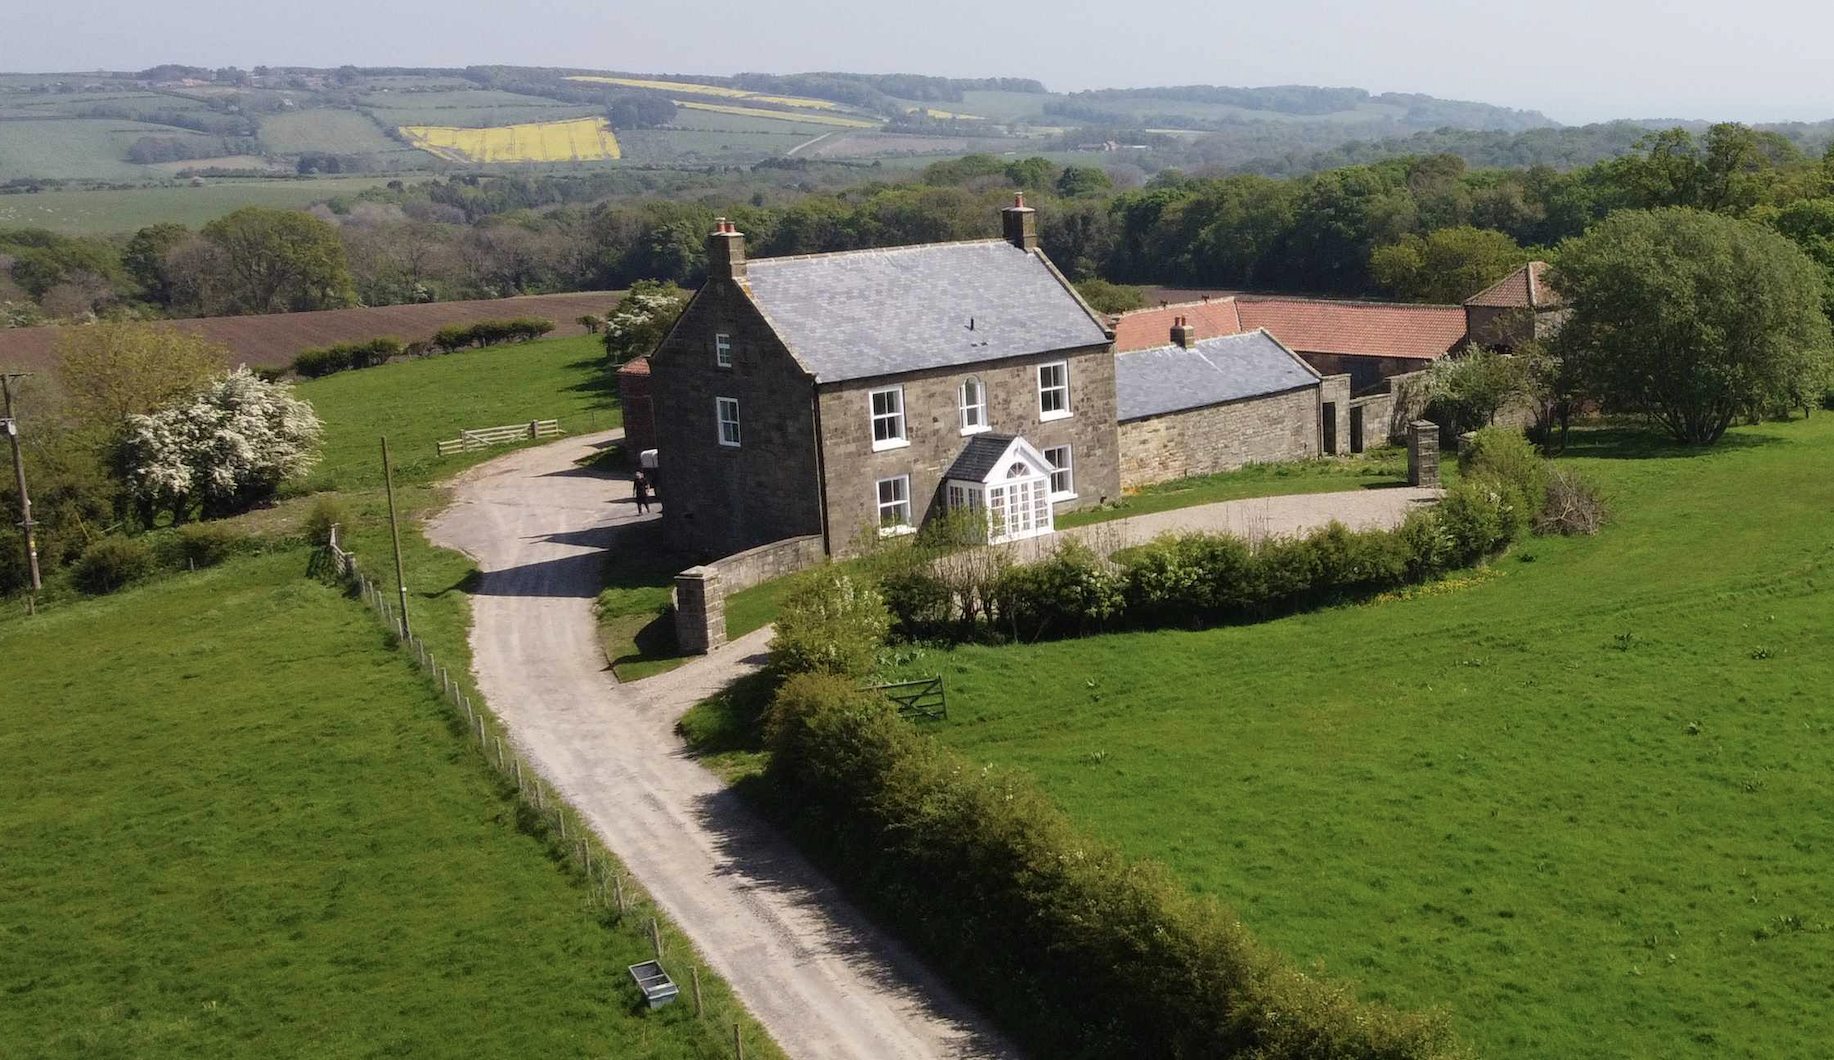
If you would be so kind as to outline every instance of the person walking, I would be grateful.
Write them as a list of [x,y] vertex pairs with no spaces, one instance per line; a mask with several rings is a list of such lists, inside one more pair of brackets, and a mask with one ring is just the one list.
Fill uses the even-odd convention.
[[635,477],[633,491],[638,514],[645,514],[649,512],[650,488],[649,479],[640,471]]

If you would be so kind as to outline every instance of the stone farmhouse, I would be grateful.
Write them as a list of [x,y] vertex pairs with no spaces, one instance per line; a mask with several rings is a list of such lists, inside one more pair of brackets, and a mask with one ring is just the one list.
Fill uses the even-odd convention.
[[[709,238],[709,276],[656,351],[620,370],[628,446],[659,451],[665,533],[681,551],[712,558],[792,539],[830,555],[854,552],[872,535],[908,534],[938,512],[962,508],[985,513],[994,540],[1010,540],[1050,533],[1059,514],[1116,499],[1126,488],[1259,463],[1362,450],[1365,428],[1385,440],[1405,410],[1390,385],[1464,346],[1474,312],[1501,341],[1522,321],[1506,279],[1461,308],[1287,298],[1224,298],[1104,318],[1092,310],[1038,247],[1035,212],[1019,199],[1001,214],[1003,238],[748,260],[744,235],[723,219]],[[1524,300],[1537,298],[1538,269],[1520,272]]]

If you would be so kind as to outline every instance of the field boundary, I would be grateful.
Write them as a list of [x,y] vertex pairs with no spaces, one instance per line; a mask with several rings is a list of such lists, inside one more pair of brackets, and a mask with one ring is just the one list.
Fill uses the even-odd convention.
[[[467,739],[504,783],[512,786],[517,807],[543,825],[560,864],[585,882],[590,908],[596,920],[648,932],[655,960],[689,968],[686,976],[675,976],[677,982],[691,982],[695,1016],[721,1029],[726,1045],[720,1055],[779,1057],[781,1050],[729,989],[716,992],[723,997],[706,998],[702,990],[703,971],[708,968],[691,943],[590,828],[585,816],[523,760],[507,742],[507,731],[485,704],[476,702],[420,638],[402,630],[402,616],[383,585],[367,576],[358,565],[356,554],[341,547],[339,527],[334,524],[324,550],[334,577],[355,592],[392,634],[391,646],[406,650],[465,731]],[[624,989],[622,977],[612,989]]]
[[564,434],[556,418],[494,427],[462,430],[458,439],[444,440],[435,442],[436,456],[443,457],[525,439],[557,438]]

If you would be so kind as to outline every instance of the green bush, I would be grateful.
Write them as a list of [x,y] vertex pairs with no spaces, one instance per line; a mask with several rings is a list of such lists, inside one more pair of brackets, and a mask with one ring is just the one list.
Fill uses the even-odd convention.
[[772,667],[781,674],[820,672],[859,678],[871,672],[888,633],[891,620],[883,600],[875,589],[834,570],[821,570],[788,596],[780,611],[769,648]]
[[1511,485],[1492,478],[1461,477],[1458,483],[1448,491],[1434,511],[1451,540],[1454,565],[1473,562],[1494,552],[1514,539],[1527,517],[1519,508],[1520,498]]
[[174,551],[170,565],[177,568],[203,568],[217,565],[237,554],[251,551],[258,545],[258,540],[231,527],[216,523],[199,523],[182,526],[172,538]]
[[1515,492],[1523,510],[1529,513],[1538,512],[1545,498],[1548,476],[1548,465],[1521,431],[1504,426],[1490,426],[1475,432],[1459,454],[1460,477],[1488,477],[1509,487]]
[[1034,1056],[1254,1057],[1260,1060],[1448,1060],[1470,1056],[1440,1015],[1415,1016],[1359,1002],[1344,988],[1300,972],[1256,940],[1231,912],[1209,897],[1193,895],[1156,863],[1136,861],[1084,832],[1024,773],[981,768],[917,732],[881,697],[857,690],[845,678],[821,674],[796,676],[783,684],[767,715],[768,772],[783,820],[866,902],[939,965],[951,968],[973,998],[996,1014]]
[[878,585],[891,618],[891,633],[902,640],[915,641],[947,638],[953,623],[955,611],[952,592],[927,563],[904,564],[879,576]]
[[475,337],[472,329],[464,325],[453,324],[441,327],[430,337],[430,342],[444,352],[451,353],[474,344]]
[[1064,539],[1044,562],[1011,567],[1003,573],[994,593],[1002,628],[1021,640],[1091,633],[1105,628],[1122,614],[1125,602],[1123,579],[1086,545],[1074,539]]
[[339,347],[303,349],[293,360],[293,372],[304,378],[318,378],[348,369],[352,366],[349,352]]
[[302,527],[308,541],[313,545],[323,547],[330,542],[331,528],[335,525],[349,526],[349,508],[335,496],[321,495],[315,499],[303,522]]
[[97,540],[85,549],[71,569],[73,584],[82,592],[92,595],[111,593],[151,573],[156,565],[152,551],[141,539],[112,536]]

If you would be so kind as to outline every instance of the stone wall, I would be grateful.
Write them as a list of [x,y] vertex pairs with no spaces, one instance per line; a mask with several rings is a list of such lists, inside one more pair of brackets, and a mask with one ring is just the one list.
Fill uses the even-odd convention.
[[[651,394],[655,409],[663,519],[671,546],[700,557],[722,556],[781,539],[821,533],[821,517],[813,386],[735,280],[714,278],[695,296],[668,338],[651,358]],[[740,446],[719,444],[715,397],[737,398],[740,406]],[[732,367],[716,365],[713,338],[721,332],[732,337]]]
[[[1237,469],[1249,463],[1287,461],[1319,456],[1321,386],[1308,386],[1289,392],[1126,421],[1119,425],[1121,455],[1121,485],[1128,489],[1164,481]],[[1346,409],[1343,439],[1347,446],[1348,432]]]
[[[1323,377],[1319,393],[1320,451],[1325,455],[1341,455],[1351,452],[1351,419],[1352,393],[1350,377],[1344,374]],[[1333,414],[1332,431],[1326,431],[1325,413],[1327,409]]]
[[[1022,436],[1039,449],[1071,445],[1075,498],[1055,504],[1058,512],[1096,505],[1119,496],[1121,488],[1116,425],[1115,360],[1108,344],[1069,351],[822,386],[819,398],[831,550],[837,555],[857,551],[863,534],[872,532],[878,522],[877,481],[906,473],[911,479],[912,516],[917,523],[941,508],[941,478],[969,440],[961,431],[958,390],[964,378],[977,378],[985,389],[990,430]],[[873,451],[869,392],[893,384],[902,385],[908,446]],[[1048,420],[1040,418],[1037,366],[1061,360],[1068,363],[1071,417]]]
[[1362,438],[1365,449],[1406,442],[1409,423],[1423,416],[1426,405],[1426,373],[1422,371],[1388,378],[1379,392],[1351,399],[1350,407],[1362,421]]
[[774,578],[804,570],[824,562],[825,554],[822,535],[816,534],[786,539],[749,549],[681,572],[674,579],[674,619],[678,649],[691,653],[705,653],[725,643],[725,597]]
[[1325,376],[1349,375],[1352,393],[1360,395],[1380,388],[1388,378],[1417,372],[1426,368],[1432,362],[1423,359],[1318,353],[1299,351],[1299,356],[1318,373]]

